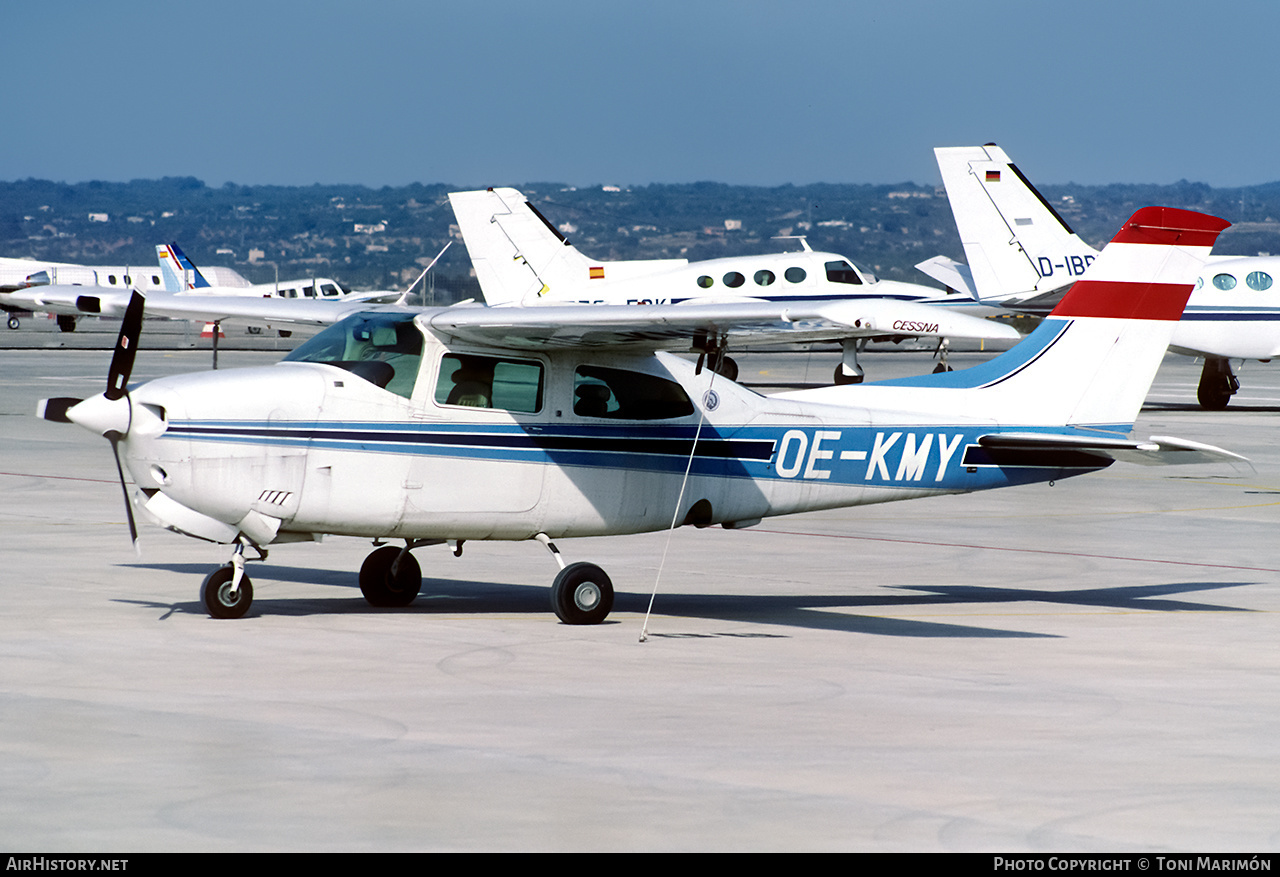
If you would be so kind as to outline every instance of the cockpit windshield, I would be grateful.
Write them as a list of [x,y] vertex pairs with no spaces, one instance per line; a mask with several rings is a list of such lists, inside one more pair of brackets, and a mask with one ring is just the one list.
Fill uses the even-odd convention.
[[847,261],[838,260],[825,262],[826,275],[829,282],[857,285],[862,285],[862,279],[857,271]]
[[323,363],[345,369],[376,385],[405,398],[411,397],[422,357],[423,337],[410,314],[365,313],[351,316],[321,332],[286,356],[284,361]]

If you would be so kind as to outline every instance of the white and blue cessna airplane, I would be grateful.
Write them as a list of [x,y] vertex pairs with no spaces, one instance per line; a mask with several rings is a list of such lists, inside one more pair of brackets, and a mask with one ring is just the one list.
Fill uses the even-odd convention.
[[[589,562],[564,563],[554,539],[655,531],[679,523],[742,529],[770,516],[1047,481],[1104,469],[1117,459],[1153,463],[1241,459],[1217,448],[1168,437],[1133,440],[1129,433],[1200,268],[1225,222],[1202,214],[1151,206],[1137,212],[1047,319],[1014,349],[973,369],[872,384],[833,386],[765,397],[660,348],[718,349],[726,323],[713,306],[383,309],[355,313],[320,333],[275,366],[168,377],[127,387],[144,303],[139,294],[129,306],[104,394],[89,399],[44,399],[41,417],[72,422],[106,437],[137,486],[132,496],[120,471],[131,528],[133,501],[163,527],[233,547],[230,563],[211,572],[202,587],[202,600],[213,617],[242,617],[253,600],[244,549],[265,557],[267,546],[337,534],[389,541],[369,554],[359,573],[360,589],[374,606],[406,606],[419,592],[421,575],[414,548],[473,540],[538,540],[562,566],[551,588],[551,606],[565,623],[599,623],[610,612],[614,591],[607,573]],[[764,304],[759,320],[804,329],[823,320],[821,306]]]
[[[965,252],[967,265],[940,256],[916,266],[925,273],[980,300],[1030,312],[1046,312],[1069,285],[1080,278],[1099,253],[1079,238],[998,145],[990,144],[980,147],[936,148],[935,153]],[[1173,352],[1205,359],[1197,395],[1202,408],[1223,410],[1240,386],[1229,360],[1268,360],[1280,355],[1280,302],[1274,298],[1280,276],[1280,257],[1211,256],[1199,277],[1170,345]]]
[[[978,317],[1005,313],[998,305],[984,304],[972,296],[911,283],[879,279],[839,254],[813,251],[802,238],[799,252],[738,256],[691,262],[684,258],[622,261],[594,261],[579,251],[522,193],[512,187],[449,193],[449,198],[485,300],[490,306],[567,304],[647,305],[753,301],[778,303],[883,300],[915,303]],[[949,337],[937,318],[903,322],[887,337]],[[835,383],[860,383],[865,373],[857,361],[858,342],[848,338]],[[976,324],[962,336],[992,340],[1004,336],[1002,326],[989,322]],[[736,378],[736,367],[730,360],[716,366],[720,373]],[[939,370],[945,370],[945,346],[939,346],[943,359]]]

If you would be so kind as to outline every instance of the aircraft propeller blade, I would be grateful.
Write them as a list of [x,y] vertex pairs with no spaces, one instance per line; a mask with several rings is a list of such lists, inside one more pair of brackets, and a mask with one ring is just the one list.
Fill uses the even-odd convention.
[[[115,401],[127,395],[127,386],[135,360],[142,327],[145,305],[145,298],[135,289],[132,294],[124,316],[109,370],[105,396],[108,400]],[[103,434],[110,441],[124,500],[127,520],[134,549],[138,552],[138,535],[130,497],[119,452],[119,444],[123,436],[119,431],[112,429]]]
[[131,541],[136,552],[138,552],[138,534],[132,508],[132,503],[126,483],[118,448],[120,437],[118,433],[112,431],[106,435],[111,444],[124,499],[127,520],[130,532]]
[[106,397],[112,401],[122,398],[125,394],[128,381],[133,367],[142,326],[145,299],[140,293],[134,290],[127,306],[109,370]]
[[72,423],[66,413],[68,409],[84,400],[79,398],[69,397],[52,397],[40,401],[37,416],[43,419],[55,422]]

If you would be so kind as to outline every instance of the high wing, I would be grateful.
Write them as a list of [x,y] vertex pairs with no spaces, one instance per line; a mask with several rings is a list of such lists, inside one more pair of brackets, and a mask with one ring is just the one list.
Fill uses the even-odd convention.
[[[800,342],[879,337],[941,337],[1016,341],[1020,336],[1012,326],[916,303],[881,300],[781,303],[759,302],[724,302],[702,305],[570,305],[533,308],[466,306],[432,309],[350,302],[154,293],[146,298],[149,315],[208,321],[240,319],[327,327],[355,313],[371,311],[422,313],[430,327],[439,334],[493,346],[514,348],[625,347],[632,349],[671,349],[689,346],[694,336],[727,336],[734,348],[781,342]],[[115,291],[87,296],[84,287],[45,287],[29,298],[35,310],[56,304],[80,313],[123,315],[129,296]]]
[[910,302],[868,300],[827,302],[803,301],[794,304],[763,302],[729,302],[701,305],[572,305],[531,308],[507,307],[492,308],[456,307],[434,312],[426,322],[439,335],[497,347],[526,348],[613,347],[635,349],[678,349],[697,337],[728,336],[730,345],[737,348],[785,342],[805,342],[855,338],[936,336],[1016,341],[1020,336],[1011,326]]

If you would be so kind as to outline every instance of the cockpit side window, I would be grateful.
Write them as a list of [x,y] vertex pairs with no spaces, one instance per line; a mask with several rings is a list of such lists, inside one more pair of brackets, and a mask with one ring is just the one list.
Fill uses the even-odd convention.
[[694,406],[682,387],[676,382],[650,374],[583,364],[575,370],[573,410],[575,414],[585,417],[618,419],[649,420],[667,419],[687,416],[694,413]]
[[854,268],[847,261],[830,261],[825,263],[826,274],[828,282],[861,285],[863,281]]
[[284,361],[323,363],[343,368],[371,383],[405,398],[411,398],[421,361],[424,338],[411,317],[399,314],[357,314],[342,321],[318,334],[285,357]]
[[513,360],[488,356],[450,353],[443,356],[435,392],[435,400],[438,404],[468,407],[501,409],[518,413],[536,413],[542,409],[543,381],[543,366],[537,361]]

